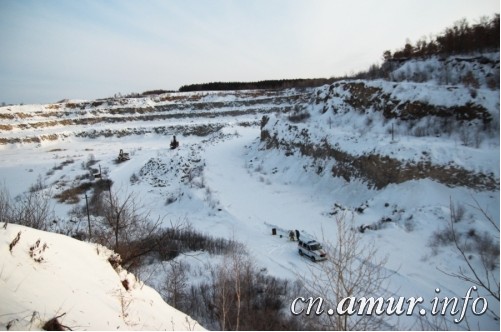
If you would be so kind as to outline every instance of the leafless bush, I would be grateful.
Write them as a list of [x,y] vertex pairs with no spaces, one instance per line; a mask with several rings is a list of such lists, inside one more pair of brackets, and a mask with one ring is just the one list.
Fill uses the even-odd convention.
[[51,217],[53,214],[53,207],[50,200],[52,195],[50,189],[34,192],[29,192],[17,197],[13,206],[10,219],[14,223],[42,230],[47,230],[51,221]]
[[464,126],[462,126],[459,130],[459,136],[461,141],[464,146],[472,146],[472,139],[471,128]]
[[496,242],[490,234],[486,232],[482,234],[473,236],[474,242],[474,248],[478,255],[479,255],[482,262],[482,265],[490,271],[495,270],[499,265],[499,259],[500,255],[499,246],[499,242]]
[[451,216],[453,219],[452,221],[455,223],[460,222],[464,218],[466,210],[464,206],[465,205],[458,205],[451,202],[451,207],[450,205],[451,211]]
[[[457,272],[441,271],[445,274],[459,279],[475,285],[484,291],[497,301],[500,302],[500,285],[499,272],[497,269],[499,265],[499,224],[495,222],[492,217],[487,214],[484,208],[483,209],[473,196],[472,198],[476,205],[470,205],[482,214],[487,224],[492,229],[492,233],[484,232],[482,235],[478,236],[475,231],[470,229],[467,237],[462,237],[455,227],[457,218],[456,213],[457,213],[451,198],[450,207],[451,214],[449,224],[450,232],[453,238],[453,245],[462,258],[463,266],[460,266]],[[479,264],[475,264],[473,257],[468,253],[475,250],[479,257]],[[489,310],[494,319],[499,320],[499,313]]]
[[209,187],[206,187],[205,194],[205,201],[212,210],[216,209],[216,207],[220,205],[220,201],[215,198],[212,191]]
[[263,166],[263,164],[262,163],[258,164],[255,168],[254,171],[258,173],[262,173],[264,169]]
[[140,178],[136,175],[138,174],[134,173],[130,176],[130,183],[133,185],[139,182],[140,180]]
[[169,267],[165,278],[163,291],[162,294],[167,303],[178,309],[184,311],[187,307],[187,302],[186,304],[188,293],[187,291],[188,287],[188,275],[189,265],[179,262],[173,260],[169,262]]
[[481,128],[477,128],[473,134],[473,139],[474,147],[478,149],[481,145],[483,139],[482,130],[479,129]]
[[424,126],[416,126],[413,131],[413,135],[417,137],[422,137],[429,136],[428,128]]
[[149,238],[148,241],[158,243],[155,252],[160,260],[171,260],[181,254],[186,252],[203,251],[211,254],[218,255],[227,254],[239,245],[235,241],[222,238],[216,238],[196,231],[188,224],[179,224],[165,229],[160,230]]
[[41,175],[39,174],[37,178],[36,182],[29,187],[29,192],[35,192],[40,191],[46,188],[47,187]]
[[461,80],[462,83],[467,87],[469,87],[473,89],[478,89],[480,86],[480,84],[477,78],[474,76],[472,71],[470,69]]
[[92,188],[93,184],[90,182],[83,182],[78,185],[78,186],[66,189],[60,193],[55,195],[54,198],[59,199],[57,200],[61,203],[75,204],[79,203],[80,199],[79,195],[83,194],[87,191]]
[[298,293],[296,285],[287,280],[278,279],[268,275],[265,269],[258,269],[242,251],[238,250],[226,255],[222,264],[215,266],[208,266],[210,273],[209,279],[197,285],[192,286],[189,293],[189,302],[186,312],[203,324],[204,326],[219,330],[280,330],[313,329],[303,317],[294,317],[287,313],[290,303]]
[[89,154],[87,161],[85,165],[87,169],[88,169],[94,165],[99,161],[97,159],[96,161],[94,154],[90,153],[92,154]]
[[12,204],[9,193],[4,184],[0,189],[0,222],[4,222],[6,226],[6,224],[11,220],[11,214]]
[[104,216],[105,207],[104,198],[107,195],[109,195],[109,192],[113,183],[110,179],[101,179],[92,183],[93,192],[91,197],[89,201],[89,211],[91,215],[98,216]]
[[[359,298],[370,294],[375,296],[383,291],[386,282],[390,275],[385,271],[386,258],[378,258],[378,249],[373,243],[367,244],[363,242],[363,236],[353,225],[353,220],[347,220],[345,214],[336,216],[337,232],[337,237],[334,245],[324,240],[325,247],[328,256],[328,260],[316,265],[311,268],[312,280],[308,280],[304,275],[297,276],[303,283],[307,293],[314,297],[321,297],[333,307],[343,299],[354,297]],[[383,320],[376,316],[370,315],[326,315],[319,317],[317,328],[340,330],[373,330],[380,329],[385,326]]]
[[437,230],[436,231],[432,233],[431,237],[428,242],[428,245],[432,250],[434,254],[437,254],[440,247],[448,246],[454,242],[454,236],[453,231],[449,228],[451,227],[445,227],[445,228]]
[[149,213],[143,207],[134,193],[124,193],[124,195],[120,195],[109,188],[108,193],[104,195],[103,205],[104,205],[102,222],[103,230],[100,235],[101,244],[113,249],[117,253],[122,257],[124,267],[130,270],[138,266],[144,256],[154,251],[158,244],[147,240],[158,231],[162,220],[159,218],[155,219],[151,219]]

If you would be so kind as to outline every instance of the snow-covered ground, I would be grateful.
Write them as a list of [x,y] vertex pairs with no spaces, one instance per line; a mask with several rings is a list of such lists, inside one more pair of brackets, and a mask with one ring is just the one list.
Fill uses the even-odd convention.
[[[53,195],[78,184],[81,177],[88,173],[84,164],[93,159],[120,194],[135,192],[152,218],[163,217],[165,226],[188,221],[195,230],[214,236],[237,240],[246,245],[250,259],[273,276],[295,280],[299,277],[309,280],[315,264],[299,256],[296,242],[288,241],[287,230],[298,230],[304,235],[335,244],[337,231],[336,218],[344,214],[357,227],[370,226],[362,235],[363,242],[376,244],[382,257],[388,258],[385,268],[391,275],[385,290],[367,296],[424,297],[419,309],[430,310],[434,296],[463,298],[472,284],[447,275],[465,267],[465,263],[452,245],[433,246],[433,236],[448,227],[451,202],[466,209],[456,229],[465,234],[490,234],[499,242],[499,232],[493,230],[474,202],[499,226],[499,91],[481,87],[473,98],[468,89],[428,83],[357,81],[355,83],[378,89],[400,105],[410,102],[419,102],[442,107],[464,106],[471,102],[484,108],[492,120],[490,129],[470,139],[460,132],[468,127],[459,122],[446,133],[434,133],[442,127],[434,116],[417,119],[410,129],[408,121],[395,118],[385,119],[380,110],[370,107],[361,111],[345,102],[354,92],[345,87],[354,82],[341,82],[315,89],[256,92],[180,93],[127,100],[120,104],[92,106],[86,101],[83,109],[59,105],[60,115],[42,116],[56,106],[31,105],[2,108],[1,138],[8,139],[58,134],[55,140],[40,140],[33,143],[1,143],[0,148],[0,178],[13,199],[39,180],[52,189]],[[175,319],[152,312],[143,314],[147,302],[161,299],[139,282],[134,285],[130,310],[138,303],[137,315],[131,313],[125,320],[115,314],[120,311],[120,277],[106,261],[105,249],[97,255],[96,246],[71,240],[61,236],[9,225],[6,230],[0,229],[3,246],[0,263],[0,319],[2,327],[16,318],[13,328],[33,328],[31,316],[36,310],[42,319],[67,312],[61,319],[64,325],[77,328],[183,329],[192,327],[180,313],[166,309]],[[364,179],[347,180],[331,175],[336,160],[303,155],[297,150],[267,149],[259,125],[262,115],[270,117],[264,128],[285,142],[303,143],[301,134],[307,131],[307,143],[318,147],[324,142],[353,156],[381,155],[411,164],[425,161],[438,167],[452,167],[492,178],[494,189],[449,185],[424,177],[374,188]],[[477,316],[470,309],[466,314],[469,325],[453,323],[454,315],[445,317],[449,329],[468,329],[499,330],[499,323],[490,312]],[[204,264],[221,263],[221,257],[198,252],[175,258],[194,267],[191,284],[203,279],[209,271]],[[124,107],[155,108],[153,115],[176,114],[180,116],[153,120],[140,119],[140,114],[107,114],[108,110],[120,110]],[[418,312],[411,316],[387,317],[388,328],[421,329]],[[166,271],[154,267],[162,262],[148,262],[146,282],[160,292]],[[39,238],[48,244],[42,264],[34,262],[25,250]],[[77,254],[91,261],[97,273],[90,278],[77,272],[87,268],[75,264]],[[72,206],[54,201],[54,218],[66,223]],[[55,120],[60,116],[75,120],[70,126],[58,123],[38,128],[22,124]],[[194,126],[208,124],[215,127],[202,135],[182,135],[179,131]],[[310,113],[306,121],[290,122],[289,116],[292,109]],[[499,302],[480,289],[477,295],[486,297],[491,311],[499,314]],[[131,160],[118,164],[114,162],[120,148],[131,154]],[[7,246],[21,229],[21,241],[10,254]],[[80,306],[93,304],[87,298],[95,295],[106,310],[97,305],[85,310]],[[95,125],[77,123],[80,116],[96,117]],[[169,141],[175,133],[181,145],[176,151],[169,148]],[[474,266],[479,266],[479,255],[472,249],[468,258]],[[82,136],[74,133],[107,131],[110,135]],[[483,125],[480,121],[472,121],[471,136]],[[100,280],[109,288],[86,287]],[[78,293],[72,298],[59,289],[63,287]],[[415,134],[415,127],[428,128],[423,136]],[[75,227],[86,232],[86,223],[78,220]],[[126,122],[112,122],[113,117],[128,118]],[[499,251],[494,274],[499,276]],[[62,296],[46,301],[53,292]],[[59,249],[65,246],[74,249],[75,253]],[[166,304],[160,304],[153,310],[164,310]],[[29,278],[40,274],[40,283]],[[54,283],[48,280],[50,275],[56,275]],[[160,107],[173,106],[168,112]],[[272,236],[272,227],[280,231]],[[119,134],[128,128],[128,135]]]
[[[229,127],[208,139],[193,137],[180,138],[181,146],[179,150],[169,150],[164,137],[153,137],[98,140],[76,139],[40,147],[27,145],[3,151],[1,155],[3,181],[15,197],[42,174],[48,184],[62,176],[70,180],[83,171],[79,165],[92,153],[103,169],[109,169],[109,176],[118,188],[139,193],[143,203],[155,213],[166,217],[166,223],[187,219],[195,229],[219,237],[232,238],[245,244],[251,257],[258,266],[266,268],[272,276],[293,279],[309,273],[312,263],[298,255],[296,244],[283,237],[271,236],[271,227],[287,230],[297,229],[320,239],[332,241],[336,234],[336,218],[331,214],[335,209],[334,204],[345,207],[354,217],[356,225],[375,223],[383,217],[391,217],[393,221],[381,229],[364,233],[364,240],[377,243],[382,255],[388,255],[387,270],[393,273],[388,291],[395,296],[421,296],[429,302],[436,294],[434,290],[440,287],[442,296],[464,296],[470,284],[450,277],[439,271],[456,271],[461,262],[457,253],[450,247],[441,248],[437,254],[428,245],[432,233],[447,226],[450,199],[461,204],[471,204],[474,196],[491,216],[499,216],[499,192],[474,192],[465,188],[451,188],[429,180],[410,181],[399,185],[391,185],[382,190],[368,189],[362,181],[348,183],[327,173],[318,176],[312,166],[313,159],[297,156],[286,156],[278,150],[264,150],[259,140],[259,127]],[[203,174],[192,182],[204,181],[204,187],[182,183],[179,172],[152,169],[134,185],[130,185],[131,174],[140,174],[141,170],[152,158],[166,165],[178,165],[180,161],[195,160],[205,165]],[[478,212],[469,209],[463,226],[476,229],[479,233],[488,229]],[[470,320],[484,329],[496,329],[499,324],[487,315],[478,317],[471,315]],[[117,165],[113,163],[118,145],[133,154],[130,161]],[[402,328],[419,328],[414,317],[399,317],[397,327]],[[69,157],[76,161],[50,176],[45,175],[49,169]],[[63,216],[70,206],[56,204],[56,213]],[[493,311],[499,310],[498,304],[491,299],[489,304]],[[168,205],[164,204],[168,197],[176,197],[177,201]],[[164,181],[165,186],[155,187],[153,179]],[[366,206],[363,213],[353,212],[358,206]],[[51,152],[56,146],[64,151]],[[184,260],[194,262],[190,255]],[[10,256],[6,248],[4,254]]]
[[[199,324],[185,314],[166,304],[155,290],[138,281],[124,270],[115,271],[108,261],[113,252],[99,245],[82,242],[63,235],[45,232],[13,224],[0,223],[0,295],[0,325],[3,330],[41,330],[46,322],[54,318],[67,329],[79,330],[204,330]],[[123,286],[123,280],[127,280],[128,291]]]

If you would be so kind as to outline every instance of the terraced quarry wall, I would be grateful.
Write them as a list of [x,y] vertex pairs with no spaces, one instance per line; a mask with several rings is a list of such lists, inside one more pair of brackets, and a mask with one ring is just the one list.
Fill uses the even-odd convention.
[[244,91],[209,93],[179,93],[167,94],[151,98],[114,99],[83,102],[70,102],[46,105],[9,106],[0,108],[0,144],[35,143],[72,136],[79,137],[120,137],[134,135],[142,135],[151,133],[165,135],[179,134],[203,136],[219,130],[229,122],[235,122],[242,125],[255,125],[262,115],[277,112],[288,112],[295,104],[304,103],[309,95],[303,91],[281,90],[279,91]]
[[[375,86],[362,82],[338,82],[317,91],[314,101],[315,107],[297,121],[291,121],[291,117],[263,117],[261,124],[261,140],[265,149],[281,149],[287,156],[296,153],[316,159],[336,161],[331,170],[333,176],[343,178],[347,181],[362,179],[371,187],[381,189],[390,184],[428,178],[449,186],[463,186],[478,190],[499,190],[499,177],[492,172],[482,172],[466,169],[455,163],[454,157],[447,163],[436,164],[424,149],[420,157],[407,160],[393,157],[400,148],[398,142],[394,142],[389,154],[378,153],[378,140],[387,141],[390,129],[405,132],[417,142],[420,138],[410,128],[416,123],[428,124],[428,128],[424,128],[421,141],[431,140],[440,144],[444,141],[451,145],[451,140],[456,140],[455,149],[470,151],[481,146],[456,143],[460,135],[482,135],[482,137],[499,137],[499,115],[495,116],[485,105],[475,102],[474,98],[467,98],[465,102],[451,105],[443,104],[435,104],[417,99],[399,99],[397,94],[391,92],[401,87],[396,83],[388,83],[382,86]],[[374,132],[375,141],[369,141],[358,143],[374,147],[373,151],[369,149],[362,153],[355,153],[339,145],[337,140],[343,141],[347,135],[355,137],[367,135],[365,130]],[[358,128],[355,124],[352,129],[359,130],[360,134],[353,133],[343,134],[338,132],[346,129],[341,124],[356,123],[357,116],[369,119],[367,128]],[[458,87],[446,87],[444,94],[445,98],[452,99]],[[427,86],[423,86],[420,93],[425,95]]]

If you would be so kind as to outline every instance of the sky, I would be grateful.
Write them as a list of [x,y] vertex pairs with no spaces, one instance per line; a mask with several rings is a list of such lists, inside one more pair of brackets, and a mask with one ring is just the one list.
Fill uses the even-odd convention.
[[93,99],[156,89],[175,90],[186,84],[226,81],[254,81],[271,79],[306,78],[341,76],[367,69],[371,64],[380,63],[384,51],[401,49],[407,40],[414,42],[424,36],[436,35],[460,19],[465,18],[471,23],[476,23],[482,15],[491,17],[500,11],[499,0],[257,0],[252,1],[210,0],[149,0],[145,1],[113,0],[46,1],[0,0],[0,103],[49,103],[64,99]]

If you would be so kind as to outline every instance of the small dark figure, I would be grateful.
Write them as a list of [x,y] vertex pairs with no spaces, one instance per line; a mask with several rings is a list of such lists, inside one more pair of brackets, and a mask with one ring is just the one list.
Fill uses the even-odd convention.
[[173,136],[173,139],[170,144],[171,149],[175,149],[179,146],[179,142],[176,140],[176,136]]
[[296,239],[299,241],[300,236],[300,232],[296,229],[295,231],[296,235]]
[[290,241],[294,241],[295,239],[294,235],[294,231],[290,230],[289,233],[289,237]]

